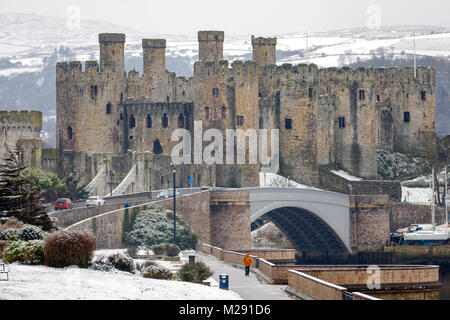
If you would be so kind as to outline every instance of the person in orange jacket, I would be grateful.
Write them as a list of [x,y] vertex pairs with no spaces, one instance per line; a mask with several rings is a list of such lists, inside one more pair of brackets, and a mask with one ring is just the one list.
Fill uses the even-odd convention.
[[249,253],[246,253],[246,256],[244,258],[245,274],[247,276],[249,276],[250,267],[252,262],[252,258],[249,255]]

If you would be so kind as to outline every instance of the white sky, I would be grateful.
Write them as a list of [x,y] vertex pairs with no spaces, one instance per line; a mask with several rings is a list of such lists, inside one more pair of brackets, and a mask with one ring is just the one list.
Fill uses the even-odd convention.
[[[383,26],[398,25],[411,25],[450,26],[450,1],[446,0],[310,0],[227,0],[223,1],[203,0],[120,0],[42,0],[36,1],[26,0],[1,0],[0,13],[32,13],[67,18],[67,8],[72,5],[79,6],[82,20],[100,20],[127,27],[147,33],[160,33],[193,35],[199,30],[222,30],[229,34],[246,34],[275,35],[279,33],[324,31],[363,26],[375,21]],[[367,11],[375,5],[375,11]]]

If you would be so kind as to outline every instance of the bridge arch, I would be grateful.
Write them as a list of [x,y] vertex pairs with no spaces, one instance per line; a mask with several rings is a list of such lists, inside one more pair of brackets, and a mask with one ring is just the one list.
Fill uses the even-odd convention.
[[286,235],[298,251],[313,252],[351,252],[350,245],[350,203],[348,195],[320,190],[312,189],[282,188],[249,188],[249,197],[251,209],[251,222],[265,215]]

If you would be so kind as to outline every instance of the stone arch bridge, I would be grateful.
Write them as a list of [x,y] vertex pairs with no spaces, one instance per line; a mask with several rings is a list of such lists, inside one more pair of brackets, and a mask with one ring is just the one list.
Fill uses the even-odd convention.
[[[279,227],[299,252],[308,252],[353,253],[359,251],[380,249],[390,237],[389,214],[386,209],[387,196],[353,197],[338,193],[312,189],[280,188],[248,188],[236,189],[216,188],[209,191],[200,191],[177,198],[177,214],[182,215],[197,233],[200,243],[208,243],[225,249],[251,249],[251,222],[261,217],[266,216]],[[97,248],[120,248],[124,246],[124,226],[129,225],[127,219],[154,204],[167,209],[173,209],[173,199],[157,200],[149,201],[128,209],[122,208],[99,214],[96,208],[81,208],[83,214],[77,213],[76,217],[71,217],[71,210],[64,212],[65,220],[71,220],[71,225],[64,225],[58,221],[60,226],[72,229],[85,229],[94,233],[97,240]]]

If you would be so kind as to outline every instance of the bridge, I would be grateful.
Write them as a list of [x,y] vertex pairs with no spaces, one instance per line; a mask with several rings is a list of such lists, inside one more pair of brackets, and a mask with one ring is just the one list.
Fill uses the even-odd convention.
[[[183,216],[197,234],[200,242],[229,249],[251,248],[251,222],[265,215],[278,226],[299,252],[340,253],[352,253],[357,251],[381,248],[389,238],[389,214],[385,208],[387,201],[387,196],[371,196],[368,201],[342,194],[320,190],[288,188],[246,188],[238,189],[217,188],[207,191],[196,189],[192,193],[177,197],[177,214]],[[88,230],[96,235],[98,249],[115,248],[123,248],[124,231],[124,226],[129,224],[128,218],[154,205],[171,210],[173,205],[173,199],[151,200],[144,197],[128,210],[119,203],[107,208],[81,208],[51,214],[58,220],[57,224],[63,228]],[[123,203],[134,195],[122,195]]]

